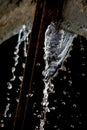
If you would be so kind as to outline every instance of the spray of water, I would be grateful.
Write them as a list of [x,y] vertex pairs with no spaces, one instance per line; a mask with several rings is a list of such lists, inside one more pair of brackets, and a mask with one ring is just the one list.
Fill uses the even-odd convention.
[[[28,29],[24,24],[21,29],[19,31],[17,45],[15,46],[14,57],[13,56],[14,61],[14,65],[11,70],[12,76],[12,77],[7,83],[7,89],[10,90],[12,90],[13,86],[13,82],[16,82],[16,80],[18,77],[21,82],[23,78],[22,77],[24,76],[21,76],[17,77],[15,73],[17,71],[16,68],[19,63],[19,59],[20,55],[19,53],[20,49],[20,45],[23,44],[24,44],[24,49],[23,47],[24,52],[23,50],[23,55],[26,59],[27,53],[27,46],[29,42],[28,38],[31,31],[32,30]],[[12,100],[9,98],[6,99],[8,100],[4,113],[3,117],[4,115],[5,119],[7,117],[12,117],[8,115],[8,111],[10,110],[10,105],[9,100]],[[24,70],[25,65],[24,64],[26,63],[22,63],[22,66]],[[20,88],[16,88],[17,92],[16,90],[17,93],[19,89],[20,91]],[[10,91],[9,92],[7,95],[10,95]],[[18,102],[18,99],[15,100]]]
[[49,99],[48,101],[49,95],[49,93],[55,93],[54,90],[54,84],[52,83],[52,79],[53,80],[56,75],[57,77],[58,71],[62,66],[64,62],[69,55],[69,53],[72,47],[72,44],[73,40],[76,36],[76,35],[70,32],[68,32],[60,28],[58,30],[57,23],[55,23],[51,22],[51,23],[47,28],[45,33],[44,50],[44,54],[45,68],[43,72],[42,73],[44,77],[43,82],[44,82],[44,86],[45,86],[43,91],[43,95],[42,104],[41,102],[43,109],[44,110],[40,113],[42,113],[41,116],[42,114],[40,121],[40,130],[44,130],[44,126],[46,122],[47,118],[46,120],[46,113],[49,112],[50,112],[49,103]]

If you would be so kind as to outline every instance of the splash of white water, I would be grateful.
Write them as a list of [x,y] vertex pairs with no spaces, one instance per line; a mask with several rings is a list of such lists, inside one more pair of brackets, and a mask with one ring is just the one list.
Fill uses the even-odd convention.
[[[19,56],[20,58],[19,54],[20,46],[23,42],[24,46],[24,50],[23,48],[24,52],[22,53],[24,53],[24,57],[28,56],[27,55],[27,46],[29,42],[28,37],[31,31],[32,30],[28,29],[25,25],[23,25],[19,32],[18,37],[17,45],[16,45],[14,53],[14,58],[13,56],[14,61],[14,65],[11,70],[12,74],[12,78],[8,81],[10,82],[7,82],[7,89],[11,90],[13,88],[13,84],[12,86],[13,82],[15,82],[16,78],[17,78],[15,74],[16,68],[19,62]],[[4,113],[4,115],[2,116],[6,117],[9,116],[7,117],[11,117],[7,114],[10,108],[10,103],[7,103]],[[20,78],[21,77],[23,76],[20,76],[19,75],[19,80],[22,81],[22,77],[21,79]],[[7,98],[8,102],[10,99],[11,98]],[[18,99],[15,100],[18,102]],[[10,93],[7,94],[10,95]],[[24,69],[24,66],[23,67]]]
[[43,109],[42,114],[42,118],[40,120],[40,130],[44,130],[44,126],[46,121],[46,113],[49,112],[50,112],[48,97],[49,99],[49,93],[54,93],[54,84],[52,83],[52,79],[53,80],[56,75],[57,77],[58,71],[62,66],[62,65],[66,59],[69,55],[69,53],[72,47],[72,44],[73,40],[76,36],[76,35],[70,32],[68,32],[64,30],[57,27],[57,23],[55,23],[51,22],[51,23],[47,28],[46,32],[45,33],[44,50],[45,55],[44,53],[45,68],[43,72],[42,73],[44,77],[43,82],[44,80],[44,86],[45,86],[43,91],[43,95],[42,104],[41,102]]

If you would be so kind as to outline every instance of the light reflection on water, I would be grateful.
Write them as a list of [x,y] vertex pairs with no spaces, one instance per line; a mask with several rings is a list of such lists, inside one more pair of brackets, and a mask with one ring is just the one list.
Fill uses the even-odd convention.
[[[15,43],[16,47],[15,45],[15,51],[13,52],[14,58],[13,56],[14,61],[14,65],[12,66],[11,71],[12,75],[8,82],[7,83],[6,82],[8,91],[7,96],[6,98],[7,102],[7,103],[5,107],[4,114],[3,112],[3,116],[6,120],[6,118],[11,118],[12,114],[10,108],[11,104],[11,100],[13,100],[10,96],[13,91],[15,92],[13,93],[19,93],[20,88],[20,84],[19,87],[17,84],[14,89],[14,85],[12,84],[16,83],[16,79],[20,80],[21,82],[23,79],[23,75],[18,74],[20,75],[19,76],[17,75],[16,77],[16,71],[18,71],[17,69],[17,65],[21,64],[20,63],[19,59],[20,57],[20,47],[23,43],[23,57],[20,58],[26,58],[27,56],[27,49],[29,48],[27,48],[29,41],[28,37],[31,31],[32,30],[30,30],[25,26],[27,25],[23,25],[21,29],[19,30],[18,39],[17,43]],[[4,127],[5,126],[4,122],[5,121],[1,119],[0,122],[0,127]],[[17,103],[19,102],[19,97],[15,97],[16,104]],[[22,64],[23,70],[25,67],[25,60]],[[23,74],[23,72],[20,73]]]
[[[63,70],[63,64],[66,59],[69,55],[69,53],[72,47],[72,44],[73,40],[76,36],[75,34],[71,33],[59,28],[59,30],[57,30],[57,23],[55,23],[51,22],[51,23],[47,28],[46,32],[45,33],[44,50],[44,54],[45,68],[43,72],[42,73],[44,77],[43,81],[44,83],[43,97],[42,101],[41,105],[42,103],[43,111],[41,113],[40,126],[40,130],[44,130],[44,128],[47,118],[46,120],[46,115],[49,111],[50,113],[51,108],[49,108],[49,102],[48,97],[49,99],[49,93],[55,93],[54,88],[54,84],[52,82],[53,78],[57,76],[58,72],[58,70],[62,67]],[[63,100],[62,103],[64,105],[66,104]],[[54,107],[53,107],[54,108],[53,110],[57,109]]]
[[[76,129],[76,127],[79,127],[80,129],[80,126],[84,125],[85,128],[86,126],[87,125],[83,124],[84,120],[83,122],[84,118],[86,123],[86,119],[82,114],[82,112],[80,115],[78,108],[78,101],[76,102],[80,96],[81,89],[80,91],[76,90],[76,94],[74,91],[73,86],[74,88],[73,82],[72,69],[71,69],[73,61],[75,60],[75,57],[80,57],[80,55],[79,54],[82,53],[80,60],[82,57],[81,65],[83,70],[82,70],[80,74],[82,78],[85,77],[87,71],[84,71],[86,66],[86,60],[87,56],[85,52],[87,47],[84,46],[81,46],[80,48],[80,53],[75,53],[75,50],[74,53],[77,54],[76,56],[74,54],[74,59],[71,63],[64,67],[62,63],[64,62],[65,63],[67,59],[65,57],[63,60],[60,64],[57,63],[59,59],[55,60],[57,55],[55,56],[56,51],[52,51],[53,54],[54,52],[54,56],[50,57],[52,55],[51,52],[47,53],[49,52],[45,53],[48,55],[48,61],[46,58],[44,60],[48,66],[44,69],[43,73],[44,79],[43,78],[44,86],[46,86],[43,90],[43,99],[41,104],[43,109],[41,112],[41,114],[38,108],[38,102],[35,100],[31,102],[34,102],[32,108],[34,110],[33,113],[34,119],[38,119],[40,120],[40,124],[38,123],[34,124],[34,130],[46,130],[45,128],[45,125],[49,125],[47,127],[52,126],[52,129],[60,130],[64,129],[65,130],[67,127],[71,129]],[[4,113],[5,117],[2,119],[0,119],[0,127],[4,127],[4,119],[9,118],[11,118],[12,114],[13,113],[9,110],[11,109],[9,105],[7,104],[6,103],[7,109]],[[12,89],[10,85],[9,85],[6,99],[7,103],[10,103],[11,99],[12,101],[10,94],[11,96],[11,91]],[[57,86],[54,83],[54,77],[58,74],[58,80],[57,78],[59,84],[57,84]],[[26,97],[30,97],[31,100],[34,96],[35,90],[34,92],[29,94],[30,95],[26,95]],[[53,98],[54,99],[50,98],[54,101],[51,102],[49,99],[49,95],[50,95],[50,97],[57,94],[57,97]],[[44,46],[45,50],[43,51],[50,51],[54,46],[55,44],[51,46],[53,47],[48,46],[48,48],[50,47],[51,49],[47,49]],[[51,70],[50,68],[53,63],[54,63],[57,65]],[[18,77],[21,82],[23,80],[23,76],[21,75]],[[16,93],[19,93],[20,89],[18,88],[16,88]],[[16,97],[15,99],[18,104],[19,100],[19,99]],[[53,125],[52,119],[53,117],[57,117],[53,119],[55,122]],[[40,67],[40,64],[39,62],[35,65]],[[22,65],[23,69],[25,67],[25,63],[23,63]],[[13,66],[12,71],[15,74],[14,72],[15,70]],[[62,122],[67,124],[61,125],[60,125],[61,123]],[[76,68],[78,71],[78,67],[76,67],[75,71],[73,70],[75,74]],[[73,64],[76,66],[78,62],[77,62]],[[67,112],[68,110],[70,112],[68,116]],[[76,84],[75,85],[77,85],[77,79],[75,80]],[[60,69],[62,69],[60,73],[58,73]],[[34,83],[33,81],[33,85],[36,85],[35,81]],[[69,53],[67,53],[68,58],[69,57]],[[58,55],[61,55],[59,54],[61,53],[57,52]],[[72,48],[72,44],[69,49]],[[18,53],[18,50],[14,55]],[[50,42],[51,39],[47,41]],[[45,78],[45,74],[45,73],[47,74]],[[62,91],[60,90],[58,88],[62,89]],[[85,47],[82,50],[81,48]],[[76,58],[77,61],[79,59],[77,58]],[[48,71],[48,73],[44,72],[47,71]],[[57,87],[59,87],[56,89],[54,88]],[[49,117],[46,116],[49,114]],[[76,51],[78,50],[74,48]],[[61,52],[62,54],[62,50],[61,48]],[[57,89],[60,91],[56,91]],[[65,84],[63,83],[68,82]],[[64,31],[65,32],[63,29],[62,32]],[[61,59],[61,58],[62,57],[58,58]],[[18,64],[17,62],[16,66]],[[62,74],[62,75],[60,74],[61,72]],[[82,74],[85,73],[85,75]],[[62,85],[60,84],[61,82],[62,84]],[[29,104],[30,106],[32,105],[30,104]],[[64,39],[63,36],[62,38]],[[78,44],[75,46],[76,47]],[[79,51],[79,46],[78,49]],[[48,70],[49,67],[49,72]],[[48,118],[51,117],[50,119]],[[60,122],[59,124],[57,123]],[[75,45],[74,43],[73,45]],[[45,57],[45,55],[43,56]],[[55,70],[56,68],[56,72]],[[50,85],[50,89],[49,87]],[[78,86],[74,86],[76,87]],[[61,96],[60,94],[61,92]],[[48,128],[46,129],[48,130]],[[71,59],[70,60],[71,62]],[[53,62],[52,61],[53,59]],[[56,111],[58,112],[55,112]],[[53,112],[55,113],[52,113]],[[53,116],[50,116],[51,115]]]

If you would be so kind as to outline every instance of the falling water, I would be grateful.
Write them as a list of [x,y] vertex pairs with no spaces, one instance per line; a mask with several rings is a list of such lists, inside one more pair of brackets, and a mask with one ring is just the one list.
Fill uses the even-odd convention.
[[[7,83],[7,89],[9,89],[7,90],[12,90],[13,86],[13,83],[17,81],[15,80],[19,78],[20,81],[22,81],[23,77],[23,75],[21,75],[18,77],[16,76],[17,66],[19,63],[19,59],[20,55],[19,50],[20,52],[20,45],[23,44],[24,44],[23,51],[23,57],[26,58],[27,56],[27,47],[29,42],[28,38],[31,31],[32,30],[30,30],[24,25],[23,25],[19,32],[18,37],[17,45],[15,47],[15,51],[13,52],[14,54],[14,58],[13,56],[14,62],[14,64],[11,70],[12,75],[12,79],[11,77],[10,79]],[[7,102],[8,101],[3,115],[6,119],[6,117],[11,117],[11,113],[10,115],[8,115],[8,111],[10,110],[10,102],[8,102],[12,99],[8,98],[7,97]],[[20,84],[18,89],[17,87],[16,90],[16,92],[17,94],[20,89]],[[25,62],[22,63],[22,67],[24,70],[25,66]],[[10,91],[9,92],[8,94],[7,92],[7,96],[11,95],[10,94]],[[19,101],[17,97],[16,100],[17,103]]]
[[42,104],[41,102],[43,109],[41,113],[40,126],[40,130],[44,130],[44,128],[46,121],[46,115],[51,109],[49,107],[49,102],[48,97],[49,99],[49,93],[55,93],[54,88],[54,84],[52,83],[52,79],[53,80],[55,76],[57,76],[59,69],[63,69],[63,64],[66,59],[69,55],[69,53],[72,48],[72,44],[73,40],[76,36],[77,35],[70,32],[68,32],[60,28],[58,30],[57,23],[55,23],[51,22],[51,23],[47,28],[46,32],[45,33],[44,50],[44,54],[45,68],[43,72],[42,73],[44,77],[43,82],[44,82],[44,86],[45,86],[43,91],[43,95]]

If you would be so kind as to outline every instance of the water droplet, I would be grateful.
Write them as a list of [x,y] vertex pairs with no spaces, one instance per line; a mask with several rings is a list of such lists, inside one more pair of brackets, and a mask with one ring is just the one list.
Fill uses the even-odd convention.
[[19,103],[19,99],[17,98],[16,97],[16,102]]
[[65,91],[63,91],[63,94],[66,95],[68,93]]
[[27,57],[27,53],[24,53],[24,57]]
[[22,67],[25,68],[25,63],[22,63]]
[[80,92],[77,92],[76,95],[77,99],[80,95]]
[[70,98],[70,95],[68,95],[68,98]]
[[66,76],[64,76],[63,78],[65,81],[66,77]]
[[10,114],[9,112],[8,117],[11,118],[12,116],[11,112]]
[[41,115],[40,114],[36,117],[41,118]]
[[82,47],[81,46],[80,51],[84,51],[84,47]]
[[56,108],[55,107],[51,107],[50,110],[55,110]]
[[35,126],[35,130],[39,130],[39,127],[37,126]]
[[11,94],[7,93],[8,96]]
[[33,93],[31,93],[30,92],[29,97],[33,97]]
[[66,102],[62,102],[62,105],[66,105]]
[[83,56],[82,55],[82,59],[85,59],[87,57]]
[[7,113],[9,110],[10,104],[9,102],[6,106],[4,113],[4,115],[2,116],[7,117]]
[[33,97],[33,93],[28,93],[30,94],[26,94],[27,99],[29,97]]
[[17,55],[13,58],[15,61],[15,62],[18,61],[19,55]]
[[54,100],[54,103],[57,103],[57,100]]
[[80,74],[84,77],[87,75],[84,73]]
[[44,127],[45,121],[46,120],[42,119],[40,121],[40,130],[44,130]]
[[82,123],[83,122],[79,122],[80,126]]
[[5,121],[1,120],[0,121],[2,123]]
[[49,91],[49,92],[54,93],[55,93],[54,89],[54,85],[52,84],[50,84]]
[[17,55],[19,51],[18,47],[16,45],[15,49],[17,50],[14,51],[14,55]]
[[68,82],[70,87],[72,85],[72,81],[70,80]]
[[78,106],[75,104],[73,104],[73,107],[76,108]]
[[71,72],[71,70],[68,70],[69,75]]
[[4,123],[0,123],[0,127],[4,127]]
[[36,101],[33,105],[33,108],[37,107],[36,106]]
[[5,98],[8,100],[6,101],[10,101],[10,98],[9,97]]
[[71,128],[75,128],[75,127],[72,123],[70,126]]
[[11,78],[10,81],[14,81],[16,78],[17,77],[13,74],[12,80]]
[[23,81],[23,76],[19,76],[19,80],[22,81]]
[[29,94],[27,94],[26,97],[27,99],[29,96]]
[[76,114],[76,118],[79,118],[78,114],[77,116]]
[[61,116],[61,115],[60,113],[57,117],[58,120]]
[[36,110],[36,114],[37,113],[40,111]]
[[16,93],[19,93],[18,89],[17,91],[16,89]]
[[8,89],[12,89],[12,84],[9,82],[7,82],[7,87]]
[[32,114],[35,116],[38,114],[34,113]]
[[14,67],[12,67],[12,73],[15,72],[16,68]]
[[85,63],[80,64],[83,66],[85,66]]
[[38,66],[42,65],[38,62],[36,65],[37,66]]
[[18,62],[17,60],[14,64],[14,66],[17,66]]
[[48,106],[49,105],[49,101],[48,103],[47,99],[44,98],[42,104],[41,102],[42,106]]
[[60,69],[60,70],[65,71],[66,71],[66,68],[63,64]]
[[54,128],[57,128],[57,125],[55,125]]

